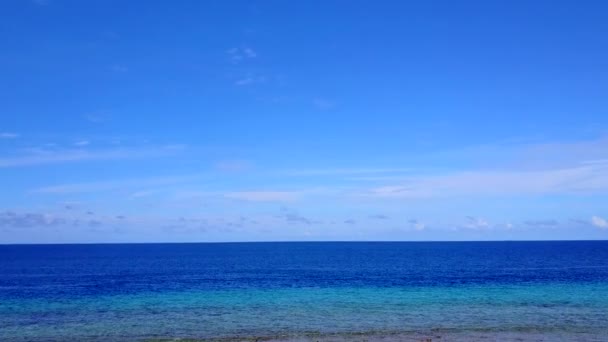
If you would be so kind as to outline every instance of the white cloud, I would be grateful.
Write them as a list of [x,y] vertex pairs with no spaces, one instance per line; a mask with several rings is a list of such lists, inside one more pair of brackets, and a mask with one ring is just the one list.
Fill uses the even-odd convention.
[[477,217],[468,216],[466,217],[467,221],[463,226],[465,228],[479,230],[486,229],[490,227],[490,224],[485,219]]
[[598,216],[593,216],[591,219],[591,224],[596,227],[603,229],[608,229],[608,221]]
[[82,140],[81,141],[77,141],[77,142],[73,144],[76,146],[86,146],[90,144],[91,143],[87,140]]
[[16,133],[8,132],[0,132],[0,139],[14,139],[19,138],[20,135]]

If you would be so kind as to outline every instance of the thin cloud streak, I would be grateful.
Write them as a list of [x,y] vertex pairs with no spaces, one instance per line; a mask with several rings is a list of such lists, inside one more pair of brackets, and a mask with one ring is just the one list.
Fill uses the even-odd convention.
[[380,198],[421,198],[472,195],[523,195],[546,194],[578,194],[595,193],[608,190],[608,165],[600,164],[591,164],[583,166],[560,169],[537,171],[465,171],[433,176],[416,176],[410,177],[399,184],[382,186],[369,189],[356,195],[365,197]]
[[[83,183],[63,184],[44,187],[32,190],[31,193],[61,194],[78,193],[85,193],[109,191],[119,189],[139,188],[143,187],[169,185],[181,184],[192,181],[200,180],[203,176],[199,175],[185,175],[183,176],[177,176],[157,177],[130,179],[104,181]],[[150,193],[150,190],[141,191],[141,190],[132,194],[142,193],[143,192]]]
[[55,150],[39,150],[16,156],[0,158],[0,168],[19,167],[62,163],[92,161],[127,159],[136,159],[169,156],[184,148],[175,148],[171,145],[166,147],[148,148],[144,148],[96,150],[77,149]]
[[0,139],[15,139],[20,137],[20,135],[16,133],[8,132],[0,132]]
[[297,200],[302,194],[298,192],[282,191],[242,191],[240,192],[229,192],[224,194],[224,197],[231,199],[235,199],[240,200],[258,202],[288,202]]
[[236,86],[246,86],[250,85],[263,83],[266,82],[266,77],[258,75],[249,75],[242,78],[237,79],[234,83]]
[[277,173],[292,176],[313,176],[346,175],[356,175],[379,174],[383,174],[406,173],[414,171],[412,168],[330,168],[324,169],[312,169],[292,170],[288,170],[280,171]]

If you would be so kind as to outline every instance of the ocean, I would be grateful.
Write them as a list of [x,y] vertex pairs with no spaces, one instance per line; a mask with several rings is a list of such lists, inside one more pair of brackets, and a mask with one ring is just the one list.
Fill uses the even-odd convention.
[[250,243],[23,245],[0,245],[0,341],[146,341],[183,340],[390,341],[492,341],[496,340],[571,341],[608,341],[608,241],[556,241],[552,242],[328,242]]

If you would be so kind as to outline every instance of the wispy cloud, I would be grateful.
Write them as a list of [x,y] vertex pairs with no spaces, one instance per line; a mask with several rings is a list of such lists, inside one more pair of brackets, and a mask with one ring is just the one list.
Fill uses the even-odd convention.
[[253,58],[257,57],[257,54],[253,49],[246,47],[242,49],[242,51],[243,55],[248,58]]
[[158,189],[152,189],[150,190],[142,190],[136,191],[130,194],[129,197],[130,198],[134,199],[138,198],[142,198],[152,196],[159,193],[161,191]]
[[88,122],[98,124],[96,123],[101,123],[104,121],[105,121],[106,116],[104,113],[100,112],[94,112],[92,113],[88,113],[84,115],[84,119]]
[[111,71],[119,73],[124,73],[130,70],[129,69],[127,66],[119,64],[116,64],[109,67],[110,72]]
[[15,139],[20,137],[20,135],[16,133],[10,132],[0,132],[0,139]]
[[253,49],[249,47],[233,47],[235,48],[228,49],[226,52],[230,60],[234,63],[239,63],[245,60],[250,59],[256,58],[258,56],[257,52]]
[[426,229],[427,228],[426,224],[423,223],[416,219],[410,219],[409,221],[408,219],[408,224],[414,229],[418,231],[421,231]]
[[0,227],[8,230],[19,229],[36,229],[67,226],[78,227],[97,227],[103,224],[102,220],[89,218],[82,218],[71,216],[65,216],[54,214],[35,212],[25,212],[5,211],[0,213]]
[[[81,183],[63,184],[44,187],[35,189],[30,192],[35,193],[62,194],[77,193],[85,193],[107,191],[119,189],[124,190],[135,188],[180,184],[200,179],[200,175],[184,175],[180,176],[155,177],[115,180]],[[156,190],[139,190],[131,193],[133,198],[145,196],[158,191]]]
[[568,193],[589,193],[608,190],[608,164],[599,163],[595,164],[582,165],[569,168],[535,171],[519,171],[515,170],[495,171],[464,171],[432,176],[413,176],[405,178],[399,185],[388,185],[372,188],[366,191],[360,195],[381,198],[419,198],[445,196],[476,195],[518,195]]
[[608,221],[605,219],[601,217],[597,216],[593,216],[591,219],[591,224],[596,227],[603,229],[608,229]]
[[0,227],[11,228],[29,228],[33,227],[36,228],[52,226],[65,225],[70,221],[66,219],[47,214],[39,213],[19,213],[11,211],[0,212]]
[[558,226],[559,222],[555,220],[551,219],[546,219],[544,220],[530,220],[524,221],[524,225],[540,228],[547,228],[554,227]]
[[313,224],[313,220],[296,213],[286,213],[281,216],[287,223],[298,224],[302,224],[309,225]]
[[288,170],[280,171],[277,173],[293,176],[321,176],[344,175],[371,175],[394,174],[406,173],[414,170],[411,168],[321,168],[319,169],[312,169]]
[[235,47],[227,50],[226,52],[230,61],[234,64],[242,64],[235,70],[235,74],[231,77],[235,86],[241,87],[250,86],[267,82],[269,77],[266,76],[258,70],[252,69],[250,65],[243,62],[254,59],[259,55],[253,48],[245,46],[246,47]]
[[78,141],[73,144],[76,146],[80,146],[78,147],[86,146],[90,144],[90,141],[86,140],[80,140],[82,141]]
[[239,192],[229,192],[224,194],[224,197],[232,199],[257,202],[288,202],[297,200],[301,195],[301,193],[293,191],[241,191]]
[[327,99],[321,98],[314,98],[312,102],[314,106],[318,109],[323,110],[328,110],[333,108],[337,105],[336,104],[335,102]]
[[280,214],[274,217],[289,224],[298,224],[311,225],[316,223],[320,223],[320,222],[304,216],[300,214],[296,211],[294,209],[283,206],[280,210]]
[[[573,142],[558,142],[533,144],[527,145],[517,151],[513,159],[514,164],[524,167],[540,169],[555,168],[562,168],[573,165],[582,164],[598,164],[608,165],[608,137],[603,137],[598,139]],[[502,153],[499,149],[496,153]]]
[[163,146],[155,148],[105,149],[92,150],[86,149],[66,149],[60,150],[54,149],[50,150],[46,149],[36,149],[27,151],[18,155],[14,155],[9,157],[0,158],[0,168],[18,167],[73,162],[96,161],[107,160],[130,159],[137,159],[167,156],[171,155],[184,148],[182,147],[176,148],[173,146]]
[[468,216],[467,215],[465,224],[463,226],[464,228],[476,230],[481,230],[489,228],[490,226],[489,222],[484,219],[479,217]]
[[225,160],[217,162],[214,166],[218,170],[224,172],[242,172],[248,170],[250,170],[253,166],[251,162],[244,160]]
[[263,83],[266,81],[266,77],[261,75],[256,75],[250,74],[246,76],[238,79],[233,83],[237,86],[246,86],[250,85]]

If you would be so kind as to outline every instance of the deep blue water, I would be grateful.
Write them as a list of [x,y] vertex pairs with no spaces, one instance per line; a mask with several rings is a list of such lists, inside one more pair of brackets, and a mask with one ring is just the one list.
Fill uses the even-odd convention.
[[0,245],[0,340],[132,340],[167,337],[200,338],[262,336],[307,336],[311,334],[444,332],[452,333],[488,331],[497,333],[582,334],[590,339],[608,337],[608,242],[602,241],[562,242],[471,242],[285,243],[168,244],[32,245]]

